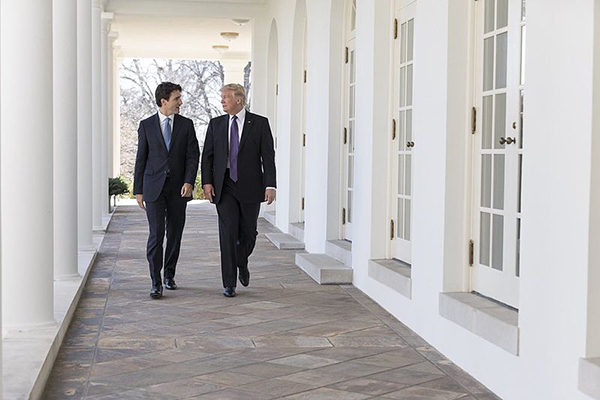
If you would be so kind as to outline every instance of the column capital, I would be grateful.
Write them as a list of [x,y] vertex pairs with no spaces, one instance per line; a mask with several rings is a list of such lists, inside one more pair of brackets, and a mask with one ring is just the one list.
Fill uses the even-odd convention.
[[101,15],[101,22],[102,32],[105,33],[109,33],[110,29],[110,26],[114,18],[114,13],[110,12],[102,12]]
[[114,46],[113,49],[115,59],[120,62],[124,57],[124,53],[122,49],[122,46]]
[[107,2],[106,0],[93,0],[92,5],[93,8],[98,8],[102,10],[104,10],[105,6],[106,6]]
[[108,39],[111,44],[115,44],[113,43],[118,39],[119,35],[120,34],[116,31],[112,31],[112,29],[108,34]]

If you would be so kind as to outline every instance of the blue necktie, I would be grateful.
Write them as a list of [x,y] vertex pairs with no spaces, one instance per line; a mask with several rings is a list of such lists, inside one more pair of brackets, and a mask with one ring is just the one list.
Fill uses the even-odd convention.
[[163,135],[164,139],[167,150],[168,151],[170,150],[171,136],[170,118],[166,118],[164,121],[165,126],[164,124]]
[[230,178],[236,183],[238,179],[237,162],[238,157],[239,135],[239,130],[237,122],[237,116],[233,116],[232,121],[230,135]]

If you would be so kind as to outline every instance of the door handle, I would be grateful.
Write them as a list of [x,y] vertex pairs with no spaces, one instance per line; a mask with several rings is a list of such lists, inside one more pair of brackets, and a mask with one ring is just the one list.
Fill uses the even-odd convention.
[[507,144],[509,145],[515,143],[516,143],[516,139],[514,138],[509,137],[507,138],[501,137],[499,141],[501,145]]
[[414,141],[409,141],[406,143],[406,147],[411,148],[415,146],[415,145]]

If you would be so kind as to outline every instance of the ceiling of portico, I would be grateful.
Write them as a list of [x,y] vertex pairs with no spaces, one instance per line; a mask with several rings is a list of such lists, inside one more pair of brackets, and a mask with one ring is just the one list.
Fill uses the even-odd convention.
[[[250,60],[252,41],[252,19],[264,11],[266,0],[109,0],[105,11],[115,13],[111,26],[111,31],[118,32],[118,38],[114,44],[120,48],[121,57],[142,58],[209,59]],[[237,31],[240,35],[236,40],[228,41],[220,37],[220,32]],[[228,45],[230,49],[222,54],[213,50],[212,45]],[[250,19],[251,21],[240,27],[231,21],[235,18]]]
[[[171,18],[150,16],[116,15],[110,29],[119,33],[114,45],[120,47],[122,57],[139,58],[209,59],[220,59],[247,60],[251,59],[252,33],[251,23],[241,26],[237,26],[229,19],[214,19],[189,17],[185,18],[181,17]],[[220,36],[220,32],[226,31],[239,32],[239,37],[231,41],[227,41]],[[230,49],[223,53],[219,53],[212,49],[213,45],[228,45]]]

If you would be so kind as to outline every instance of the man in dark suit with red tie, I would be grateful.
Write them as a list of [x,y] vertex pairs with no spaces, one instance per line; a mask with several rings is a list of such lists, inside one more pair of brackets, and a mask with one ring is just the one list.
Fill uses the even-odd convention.
[[199,148],[193,121],[178,114],[182,103],[181,96],[182,86],[168,82],[160,83],[155,92],[156,103],[159,108],[158,112],[140,123],[138,134],[138,146],[134,176],[134,193],[139,206],[146,211],[149,225],[149,236],[147,244],[147,254],[152,282],[151,297],[156,299],[162,297],[163,289],[161,274],[163,267],[163,243],[166,229],[167,241],[164,259],[164,287],[170,290],[178,289],[174,279],[180,251],[182,235],[185,223],[187,202],[191,199],[199,162]]
[[225,297],[234,297],[238,272],[240,281],[244,286],[248,286],[250,277],[248,266],[248,258],[254,249],[257,235],[257,223],[261,202],[266,201],[270,204],[275,200],[276,176],[273,139],[267,118],[251,113],[245,109],[246,99],[244,87],[237,84],[227,84],[221,90],[221,103],[226,114],[212,119],[208,127],[202,155],[201,169],[203,188],[206,197],[216,205],[219,221],[219,231],[222,277]]

